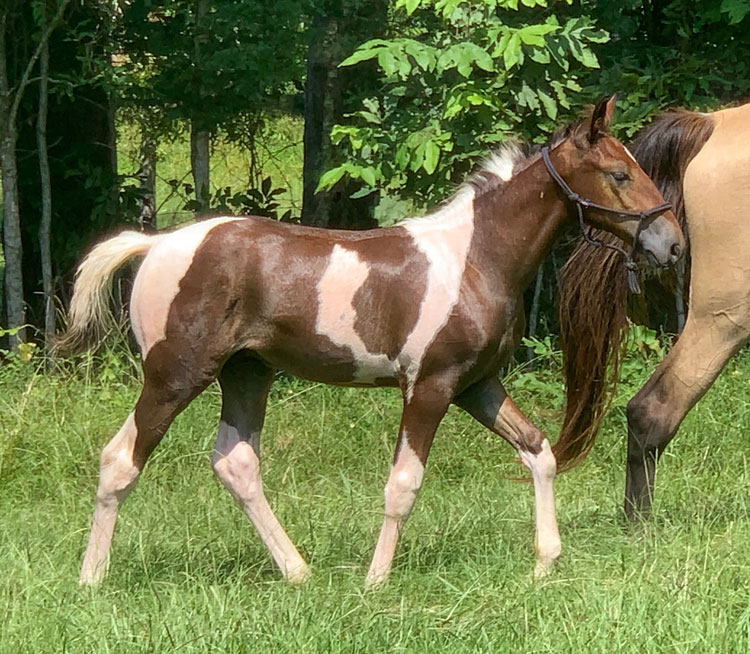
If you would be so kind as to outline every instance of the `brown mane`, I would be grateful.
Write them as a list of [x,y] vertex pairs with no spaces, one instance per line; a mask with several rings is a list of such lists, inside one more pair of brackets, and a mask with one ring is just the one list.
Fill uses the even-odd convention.
[[[621,255],[610,250],[589,245],[581,238],[560,274],[559,311],[560,335],[563,352],[567,394],[566,412],[560,436],[553,448],[560,472],[571,469],[584,459],[593,445],[602,419],[614,395],[618,379],[621,360],[621,345],[627,325],[626,305],[627,295],[626,272]],[[685,111],[674,111],[661,116],[638,137],[630,149],[641,167],[653,180],[666,200],[673,205],[675,214],[687,237],[683,196],[683,177],[688,164],[712,135],[714,123],[710,115]],[[619,240],[608,233],[596,232],[596,239],[615,244]]]

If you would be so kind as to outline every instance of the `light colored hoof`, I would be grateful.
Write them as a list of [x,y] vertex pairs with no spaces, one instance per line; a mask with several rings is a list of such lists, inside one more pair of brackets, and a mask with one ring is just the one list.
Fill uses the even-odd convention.
[[92,570],[82,570],[79,577],[79,586],[93,588],[99,586],[106,576],[106,565],[96,567]]
[[555,560],[548,560],[546,561],[538,560],[535,567],[533,575],[535,579],[542,579],[548,576],[552,569]]
[[104,575],[80,575],[78,583],[79,587],[86,588],[95,588],[99,586],[103,580]]
[[374,574],[370,573],[366,578],[365,583],[365,591],[375,591],[385,586],[385,585],[388,580],[389,576],[389,572],[378,574]]
[[287,572],[286,577],[287,581],[291,584],[297,586],[304,585],[310,578],[312,576],[309,568],[306,563]]

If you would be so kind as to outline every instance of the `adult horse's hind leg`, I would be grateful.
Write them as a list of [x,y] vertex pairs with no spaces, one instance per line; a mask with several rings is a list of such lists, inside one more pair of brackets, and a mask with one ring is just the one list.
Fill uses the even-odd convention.
[[244,352],[233,356],[224,366],[219,376],[219,380],[222,390],[222,413],[212,461],[213,470],[249,518],[283,574],[292,583],[303,582],[309,574],[308,567],[274,515],[264,495],[260,472],[260,433],[263,425],[268,392],[274,377],[274,371]]
[[522,462],[531,470],[535,496],[535,547],[538,553],[534,576],[544,576],[561,553],[561,546],[556,516],[553,483],[556,472],[556,461],[546,436],[523,415],[510,398],[497,378],[493,377],[477,383],[456,398],[455,403],[488,428],[502,437],[515,447]]
[[385,489],[385,516],[366,581],[367,587],[373,588],[384,583],[389,575],[400,531],[410,514],[420,490],[427,458],[436,430],[450,403],[450,399],[434,388],[427,388],[423,385],[415,387],[411,400],[405,401],[398,438],[390,474]]
[[748,333],[741,320],[732,319],[728,312],[711,312],[693,305],[683,331],[676,343],[646,383],[627,405],[628,434],[625,503],[625,511],[631,522],[650,516],[656,462],[677,431],[683,419],[713,383],[728,361],[747,339]]
[[101,454],[99,479],[95,509],[88,544],[82,565],[79,580],[82,585],[97,585],[106,575],[110,546],[119,508],[134,487],[147,459],[160,440],[175,417],[210,383],[210,379],[194,380],[173,380],[164,378],[164,368],[151,366],[148,362],[144,366],[144,385],[134,410],[128,417],[114,438],[106,445]]

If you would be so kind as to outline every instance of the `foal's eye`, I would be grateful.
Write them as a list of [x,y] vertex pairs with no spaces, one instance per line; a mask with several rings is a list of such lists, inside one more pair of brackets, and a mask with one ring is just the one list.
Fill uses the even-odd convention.
[[616,182],[621,183],[627,181],[631,179],[629,175],[625,172],[619,171],[614,171],[610,173],[611,176]]

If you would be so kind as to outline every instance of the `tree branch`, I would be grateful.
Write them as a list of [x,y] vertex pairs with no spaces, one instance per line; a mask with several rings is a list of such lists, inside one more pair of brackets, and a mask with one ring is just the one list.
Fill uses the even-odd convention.
[[46,43],[59,22],[70,0],[62,0],[53,19],[44,31],[35,50],[26,67],[20,80],[15,93],[15,97],[7,116],[10,125],[15,122],[22,97],[26,87],[29,84],[32,71],[38,60]]

